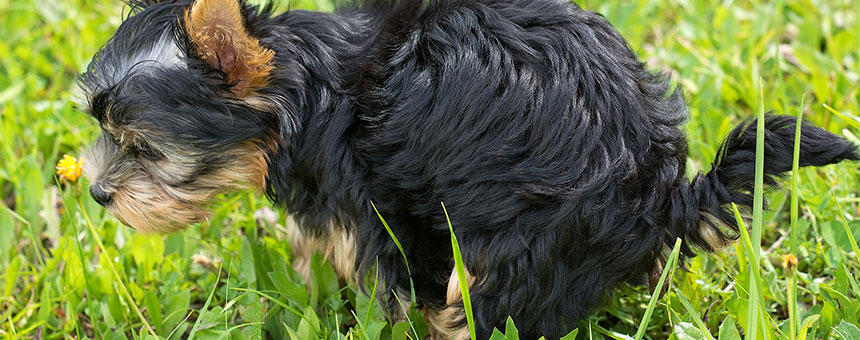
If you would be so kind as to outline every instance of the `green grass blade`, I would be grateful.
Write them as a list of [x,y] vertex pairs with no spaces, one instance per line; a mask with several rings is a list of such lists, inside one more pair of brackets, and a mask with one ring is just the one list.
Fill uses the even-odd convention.
[[[354,310],[349,311],[351,312],[356,322],[361,334],[363,339],[367,339],[367,331],[366,333],[367,328],[365,324],[358,316]],[[350,334],[353,334],[351,329]]]
[[[599,333],[604,335],[612,339],[619,340],[632,340],[633,338],[628,335],[624,334],[601,327],[598,323],[589,323],[589,327],[594,329]],[[594,337],[590,330],[589,335],[589,339],[602,339],[602,337]]]
[[843,261],[841,265],[844,271],[846,272],[848,280],[853,292],[854,292],[855,296],[860,297],[860,285],[853,276],[851,272],[848,268]]
[[237,287],[235,288],[230,288],[233,290],[245,292],[249,292],[254,293],[274,303],[288,311],[289,311],[300,318],[304,316],[304,313],[295,308],[294,308],[279,300],[270,295],[267,294],[261,291],[250,289]]
[[[378,210],[373,202],[370,202],[376,214],[403,257],[410,283],[410,291],[411,301],[415,301],[416,299],[413,280],[412,281],[411,271],[406,254],[400,242]],[[406,315],[413,332],[418,339],[417,332],[412,321],[408,319],[408,310],[404,310],[404,315]],[[403,308],[403,304],[395,292],[395,297],[398,301],[398,304]],[[376,289],[376,282],[374,285],[374,294]],[[378,279],[378,272],[377,277]]]
[[5,206],[4,203],[3,207],[9,215],[25,225],[28,232],[28,236],[33,244],[33,250],[35,254],[35,258],[39,261],[38,265],[44,266],[45,262],[44,256],[41,249],[41,242],[38,242],[36,238],[34,228],[28,220],[21,216],[11,209]]
[[198,316],[191,330],[189,335],[188,340],[193,340],[200,325],[203,318],[203,314],[207,311],[210,304],[211,303],[220,280],[221,270],[220,265],[215,281],[208,297],[202,308],[198,312]]
[[93,238],[97,245],[104,253],[108,259],[106,262],[109,270],[113,275],[118,284],[120,292],[128,299],[129,304],[135,312],[147,331],[153,336],[157,337],[157,335],[143,315],[118,272],[110,259],[109,253],[88,216],[81,200],[80,196],[77,196],[77,204]]
[[[89,270],[86,264],[86,259],[79,238],[73,237],[75,245],[79,258],[81,266],[81,269],[85,284],[84,289],[85,294],[89,292],[92,286]],[[74,221],[71,224],[75,235],[79,235],[79,222],[71,217],[68,209],[64,209],[63,214],[68,220]],[[91,315],[96,315],[91,298],[87,298],[86,301],[88,310]],[[96,332],[101,333],[100,324],[93,319],[93,328]],[[68,202],[66,202],[66,194],[60,196],[64,205],[68,207]],[[80,193],[79,189],[75,187],[74,195],[79,195]],[[55,178],[55,184],[60,188],[60,182]],[[80,209],[83,209],[83,206],[79,206]]]
[[[750,274],[750,287],[748,291],[749,299],[747,306],[749,310],[755,308],[756,314],[748,314],[748,319],[747,327],[749,327],[751,324],[757,327],[759,317],[762,320],[762,327],[765,327],[763,311],[765,307],[760,305],[763,301],[762,290],[758,287],[764,287],[759,272],[759,263],[748,257]],[[739,229],[744,249],[746,254],[750,254],[754,253],[754,248],[742,216],[734,203],[732,203],[733,210]],[[749,331],[750,327],[746,329],[745,337],[755,339],[758,334],[755,332]],[[754,301],[756,306],[750,306]],[[755,315],[760,315],[757,319]],[[762,333],[768,335],[765,331]],[[751,321],[749,319],[756,319]]]
[[406,265],[407,272],[411,273],[407,257],[403,248],[400,243],[398,239],[389,226],[386,221],[379,212],[375,206],[374,202],[370,202],[372,207],[386,230],[400,252],[403,258]]
[[687,312],[688,312],[693,320],[697,326],[709,340],[715,340],[713,336],[712,336],[699,315],[692,306],[689,301],[684,295],[678,288],[673,287],[673,291],[678,295],[679,299]]
[[792,274],[787,274],[787,295],[788,299],[789,319],[789,339],[794,340],[797,338],[797,280],[796,275]]
[[858,243],[854,237],[852,232],[846,219],[844,211],[841,206],[837,198],[831,192],[831,196],[836,205],[838,209],[844,232],[845,232],[848,238],[853,251],[856,257],[860,263],[860,247],[858,247]]
[[672,251],[664,267],[657,285],[652,294],[647,307],[634,338],[637,340],[641,340],[645,332],[651,316],[655,308],[661,292],[671,268],[675,267],[680,251],[680,247],[682,242],[681,238],[677,238]]
[[178,331],[179,331],[183,323],[184,323],[189,319],[193,312],[189,312],[191,313],[186,314],[182,321],[176,325],[173,329],[164,339],[172,339],[173,335]]
[[410,293],[411,301],[416,301],[416,297],[415,293],[414,284],[412,278],[411,271],[406,254],[399,240],[375,206],[375,204],[371,201],[371,205],[378,217],[381,222],[403,257],[409,279],[410,285]]
[[371,316],[372,310],[373,305],[376,298],[377,291],[379,278],[379,268],[378,257],[376,260],[375,271],[374,282],[366,313],[365,314],[365,321],[369,322]]
[[764,112],[763,80],[759,78],[759,91],[760,95],[756,134],[756,149],[755,176],[753,200],[753,216],[751,245],[752,251],[750,255],[749,261],[755,264],[750,266],[751,274],[757,278],[750,281],[750,298],[748,306],[748,322],[747,326],[746,339],[755,339],[758,327],[758,320],[755,316],[759,314],[759,292],[760,288],[758,279],[760,276],[759,268],[761,239],[762,231],[762,214],[763,200],[764,136],[765,127]]
[[230,328],[226,329],[226,333],[229,334],[236,330],[244,327],[257,325],[261,326],[265,324],[264,322],[247,322],[245,323],[244,323],[232,326]]
[[[799,238],[797,225],[799,189],[798,190],[800,148],[802,120],[806,96],[801,96],[800,107],[797,114],[792,167],[791,184],[790,231],[790,256],[797,257],[798,245]],[[787,275],[788,287],[789,331],[789,336],[791,340],[796,340],[798,322],[797,315],[797,281],[794,275],[794,268],[790,268]]]
[[797,234],[798,203],[799,193],[798,185],[799,177],[799,162],[800,154],[801,132],[802,122],[806,96],[801,96],[800,107],[797,114],[792,166],[791,185],[791,205],[790,209],[791,237],[790,239],[791,253],[796,256],[799,236]]
[[420,338],[416,329],[414,323],[409,316],[409,311],[406,306],[405,308],[403,302],[399,297],[396,292],[393,292],[393,294],[398,303],[401,307],[407,322],[409,325],[415,337],[415,339],[420,339]]
[[448,214],[443,202],[442,207],[445,214],[451,236],[451,240],[456,269],[458,277],[458,281],[460,286],[464,308],[466,316],[471,339],[476,339],[476,332],[474,319],[469,292],[469,284],[466,278],[465,269],[460,250],[458,241],[455,234]]
[[826,104],[822,104],[826,110],[836,115],[841,118],[850,125],[854,126],[856,128],[860,128],[860,118],[854,116],[846,113],[841,113],[825,103]]

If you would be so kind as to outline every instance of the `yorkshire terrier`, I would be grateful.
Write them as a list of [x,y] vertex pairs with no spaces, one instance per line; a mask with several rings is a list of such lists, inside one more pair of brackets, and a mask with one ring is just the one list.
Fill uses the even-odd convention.
[[[683,256],[694,256],[693,248],[713,252],[732,241],[738,228],[729,204],[749,208],[754,178],[756,121],[743,122],[726,137],[709,172],[685,178],[687,146],[682,126],[689,115],[681,92],[660,75],[649,72],[605,18],[562,0],[367,0],[327,13],[292,10],[275,16],[271,5],[262,8],[237,0],[139,0],[130,2],[131,12],[79,79],[87,112],[97,119],[103,133],[85,155],[92,197],[123,222],[140,231],[170,232],[207,218],[206,206],[221,192],[249,188],[261,190],[297,222],[290,236],[297,249],[322,251],[342,278],[362,283],[377,263],[387,293],[408,291],[410,283],[404,259],[375,212],[372,201],[399,240],[408,259],[417,300],[438,338],[467,338],[458,281],[467,279],[479,337],[485,339],[511,315],[525,338],[556,338],[571,329],[617,285],[659,270],[674,239],[684,239]],[[796,122],[791,116],[768,116],[765,120],[764,171],[768,185],[791,167]],[[801,128],[800,166],[818,166],[859,158],[856,146],[820,128],[805,124]],[[465,279],[454,274],[449,229],[440,202],[445,204],[459,242],[467,272]]]

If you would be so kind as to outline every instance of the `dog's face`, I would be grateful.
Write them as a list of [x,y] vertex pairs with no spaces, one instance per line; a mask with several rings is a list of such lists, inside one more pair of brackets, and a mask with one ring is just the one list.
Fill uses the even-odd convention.
[[170,231],[207,218],[206,206],[218,193],[243,188],[263,188],[266,179],[267,153],[276,142],[273,135],[278,123],[273,114],[265,110],[265,101],[256,91],[265,86],[274,53],[260,45],[244,27],[241,6],[236,0],[197,0],[166,3],[137,4],[112,38],[95,57],[79,81],[84,109],[98,120],[102,134],[84,154],[85,173],[91,181],[90,191],[94,199],[129,226],[142,231]]

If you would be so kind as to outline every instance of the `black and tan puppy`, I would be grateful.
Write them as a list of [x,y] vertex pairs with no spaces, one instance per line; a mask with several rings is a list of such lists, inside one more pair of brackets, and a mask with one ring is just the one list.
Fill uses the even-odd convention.
[[[727,137],[710,172],[685,178],[686,140],[681,127],[688,115],[683,98],[663,77],[648,72],[605,18],[561,0],[369,0],[331,14],[291,10],[278,16],[238,0],[132,1],[132,11],[80,78],[88,109],[104,131],[86,156],[92,196],[126,224],[141,231],[169,232],[206,218],[205,205],[221,192],[245,188],[262,190],[296,219],[293,242],[326,253],[342,277],[360,281],[377,262],[388,292],[410,289],[404,261],[370,205],[373,201],[401,242],[409,260],[417,297],[438,337],[466,337],[447,225],[439,202],[444,202],[462,246],[480,339],[512,315],[524,338],[557,337],[573,327],[616,285],[659,268],[666,248],[678,237],[685,239],[684,255],[693,255],[693,247],[713,252],[731,240],[737,227],[727,204],[751,205],[756,124],[743,123]],[[854,145],[814,126],[802,126],[801,165],[807,167],[859,158]],[[795,119],[773,115],[765,120],[765,169],[768,183],[791,166]]]

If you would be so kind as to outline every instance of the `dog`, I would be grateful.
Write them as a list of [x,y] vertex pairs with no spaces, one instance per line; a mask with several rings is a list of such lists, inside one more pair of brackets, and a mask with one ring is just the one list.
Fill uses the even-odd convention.
[[[672,88],[664,76],[649,72],[606,18],[563,0],[369,0],[326,13],[292,10],[275,16],[272,5],[258,7],[239,0],[140,0],[130,2],[131,12],[79,78],[85,110],[97,120],[103,132],[84,155],[91,196],[124,223],[142,232],[169,232],[206,219],[206,206],[221,192],[256,189],[289,212],[295,223],[289,235],[297,250],[321,252],[331,260],[340,278],[362,284],[378,264],[386,305],[393,309],[392,293],[407,297],[411,282],[435,338],[468,338],[458,281],[468,281],[478,338],[486,338],[512,316],[523,338],[558,337],[574,327],[618,285],[660,270],[676,237],[683,240],[683,258],[720,249],[735,239],[738,226],[728,207],[733,203],[748,210],[752,203],[757,122],[741,122],[725,139],[709,172],[685,178],[687,145],[682,127],[689,114],[680,88]],[[856,145],[805,122],[801,127],[800,166],[820,166],[859,158]],[[796,120],[783,115],[765,118],[764,173],[768,186],[791,167]],[[448,223],[440,202],[444,202],[460,245],[467,275],[455,275]],[[401,244],[410,267],[375,212],[377,208]]]

